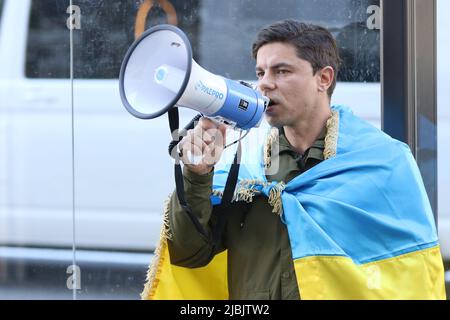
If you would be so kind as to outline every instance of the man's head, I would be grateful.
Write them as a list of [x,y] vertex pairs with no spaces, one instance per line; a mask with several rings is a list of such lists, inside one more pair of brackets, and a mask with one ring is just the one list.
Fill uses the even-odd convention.
[[293,20],[285,20],[269,26],[260,31],[253,45],[253,56],[256,60],[256,70],[259,87],[263,94],[269,97],[275,105],[266,110],[267,119],[272,125],[281,126],[291,125],[302,119],[308,119],[316,112],[318,106],[329,105],[330,99],[336,84],[336,77],[340,59],[335,41],[331,34],[323,27],[309,25]]
[[341,60],[335,39],[328,30],[320,26],[310,24],[306,24],[295,20],[282,20],[262,29],[257,36],[257,38],[252,46],[252,55],[256,60],[258,51],[263,46],[270,43],[279,42],[289,44],[295,47],[298,57],[311,63],[314,75],[323,68],[329,66],[333,68],[334,72],[334,79],[327,91],[330,99],[336,85],[336,80]]

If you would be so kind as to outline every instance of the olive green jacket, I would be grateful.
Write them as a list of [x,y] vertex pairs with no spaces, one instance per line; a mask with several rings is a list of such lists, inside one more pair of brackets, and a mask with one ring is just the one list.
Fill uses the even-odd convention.
[[[231,207],[231,212],[227,212],[228,217],[219,248],[214,249],[212,241],[212,232],[217,221],[217,217],[210,200],[212,189],[213,173],[201,176],[184,169],[185,197],[192,210],[205,230],[209,233],[207,237],[198,233],[187,214],[181,207],[174,191],[170,199],[169,222],[172,239],[168,241],[168,247],[172,264],[184,267],[194,268],[207,265],[216,253],[228,249],[228,286],[230,299],[301,299],[296,279],[287,229],[277,214],[273,213],[266,197],[260,196],[256,197],[252,203],[234,202]],[[311,148],[306,151],[303,156],[299,155],[289,143],[281,130],[279,142],[279,170],[273,175],[267,175],[268,181],[281,181],[288,182],[296,176],[309,169],[323,160],[324,141],[326,133],[325,128]]]

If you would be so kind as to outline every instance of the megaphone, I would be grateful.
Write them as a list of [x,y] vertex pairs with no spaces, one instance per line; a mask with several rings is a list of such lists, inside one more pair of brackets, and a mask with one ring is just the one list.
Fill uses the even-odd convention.
[[221,119],[241,129],[246,130],[259,125],[263,114],[270,100],[248,85],[216,75],[204,69],[193,60],[191,45],[185,33],[178,28],[171,25],[158,25],[147,30],[130,46],[122,63],[119,80],[121,99],[126,109],[133,115],[142,119],[152,119],[160,116],[174,107],[181,107],[193,109],[208,117]]

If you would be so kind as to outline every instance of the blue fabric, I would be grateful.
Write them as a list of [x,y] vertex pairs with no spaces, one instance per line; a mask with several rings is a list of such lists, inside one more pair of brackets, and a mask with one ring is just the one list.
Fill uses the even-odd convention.
[[[358,264],[374,261],[434,246],[438,243],[438,239],[432,212],[418,168],[408,146],[390,137],[371,125],[353,115],[347,107],[338,106],[331,108],[339,113],[338,143],[336,156],[326,160],[290,181],[282,193],[283,213],[282,218],[288,229],[294,259],[310,256],[325,255],[336,255],[349,257]],[[244,168],[240,174],[240,180],[250,177],[266,181],[261,166],[249,166]],[[218,173],[214,188],[221,188],[221,184],[227,175],[226,167]],[[258,186],[267,197],[274,184],[268,187]]]

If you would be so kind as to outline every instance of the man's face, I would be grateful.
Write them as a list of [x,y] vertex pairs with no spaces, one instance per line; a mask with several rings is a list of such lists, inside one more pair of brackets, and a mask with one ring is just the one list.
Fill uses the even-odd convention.
[[258,50],[256,60],[256,72],[258,79],[258,86],[261,92],[271,100],[273,104],[266,109],[266,118],[271,125],[279,127],[284,126],[291,126],[297,123],[303,119],[308,118],[313,111],[319,95],[318,88],[320,81],[317,75],[313,75],[313,69],[309,62],[298,57],[294,46],[289,44],[279,42],[275,42],[264,45]]

